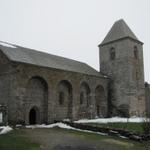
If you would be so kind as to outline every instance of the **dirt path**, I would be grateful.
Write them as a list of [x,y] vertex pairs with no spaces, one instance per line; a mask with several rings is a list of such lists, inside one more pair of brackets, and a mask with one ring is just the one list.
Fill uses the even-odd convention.
[[[111,143],[111,139],[103,140],[98,140],[90,139],[83,135],[75,134],[67,132],[65,132],[59,129],[25,129],[23,130],[30,139],[34,142],[40,143],[41,147],[42,150],[96,150],[107,149],[105,148],[112,150],[117,148],[117,146],[121,146],[128,148],[133,146],[128,144],[129,143],[124,143],[122,142],[120,143],[114,140]],[[115,143],[116,147],[114,145]],[[112,148],[113,147],[115,148]]]

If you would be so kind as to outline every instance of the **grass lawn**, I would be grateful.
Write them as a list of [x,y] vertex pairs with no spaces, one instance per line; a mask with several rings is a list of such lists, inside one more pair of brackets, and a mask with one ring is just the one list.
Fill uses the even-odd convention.
[[142,127],[142,123],[105,123],[107,124],[99,123],[85,123],[92,126],[101,127],[105,127],[106,129],[106,127],[110,128],[125,129],[130,131],[134,131],[142,133],[144,132]]
[[[124,139],[119,137],[105,136],[92,133],[79,132],[73,131],[67,131],[69,130],[65,131],[66,132],[72,133],[77,135],[79,136],[83,136],[87,139],[96,140],[94,141],[99,141],[100,143],[100,141],[104,144],[101,144],[100,149],[97,150],[128,150],[126,149],[131,150],[150,150],[150,143],[149,141],[143,142],[139,143],[141,142],[136,142],[128,139]],[[62,130],[61,128],[60,130]]]
[[104,136],[92,133],[88,133],[76,131],[57,128],[52,128],[54,129],[25,129],[13,130],[13,131],[9,133],[4,135],[0,135],[0,150],[42,150],[43,147],[44,149],[45,150],[127,150],[125,149],[134,150],[150,150],[150,142],[145,142],[141,143],[132,141],[127,139],[123,139],[118,137]]
[[40,150],[40,148],[39,144],[32,143],[29,138],[28,138],[24,136],[24,132],[23,132],[19,130],[13,130],[13,131],[9,133],[4,135],[0,135],[0,150]]

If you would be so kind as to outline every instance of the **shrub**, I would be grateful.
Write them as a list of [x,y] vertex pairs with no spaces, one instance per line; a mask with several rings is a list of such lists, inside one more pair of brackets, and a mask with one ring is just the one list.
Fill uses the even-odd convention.
[[142,125],[143,130],[145,134],[150,134],[150,114],[146,114],[146,117],[143,122]]

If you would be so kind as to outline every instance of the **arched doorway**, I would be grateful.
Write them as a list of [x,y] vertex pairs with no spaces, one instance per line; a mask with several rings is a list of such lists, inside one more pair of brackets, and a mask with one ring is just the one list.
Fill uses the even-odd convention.
[[[33,116],[36,116],[37,118],[37,112],[39,112],[38,115],[38,122],[35,122],[39,124],[43,123],[47,123],[48,109],[48,87],[47,83],[43,78],[39,77],[35,76],[37,77],[32,77],[28,82],[26,94],[25,104],[27,112],[28,112],[28,109],[32,107],[30,106],[35,106],[38,108],[32,108],[29,113],[29,116],[26,117],[26,122],[29,123],[33,121],[34,122],[33,118],[36,118]],[[40,112],[38,111],[39,109],[40,111]]]
[[96,87],[95,92],[95,99],[96,103],[95,101],[96,105],[95,108],[96,106],[96,113],[98,117],[106,117],[107,116],[107,112],[106,111],[107,105],[105,93],[104,88],[100,85]]
[[39,114],[38,109],[33,107],[30,111],[29,114],[29,124],[33,125],[34,124],[38,124],[39,122]]

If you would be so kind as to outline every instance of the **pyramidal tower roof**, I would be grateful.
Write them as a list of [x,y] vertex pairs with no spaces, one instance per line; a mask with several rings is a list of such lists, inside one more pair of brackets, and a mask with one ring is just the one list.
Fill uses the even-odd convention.
[[116,21],[106,36],[100,45],[103,45],[107,43],[115,41],[120,39],[125,38],[127,37],[137,41],[141,43],[135,35],[131,30],[128,25],[127,25],[123,19],[119,19],[121,20]]

